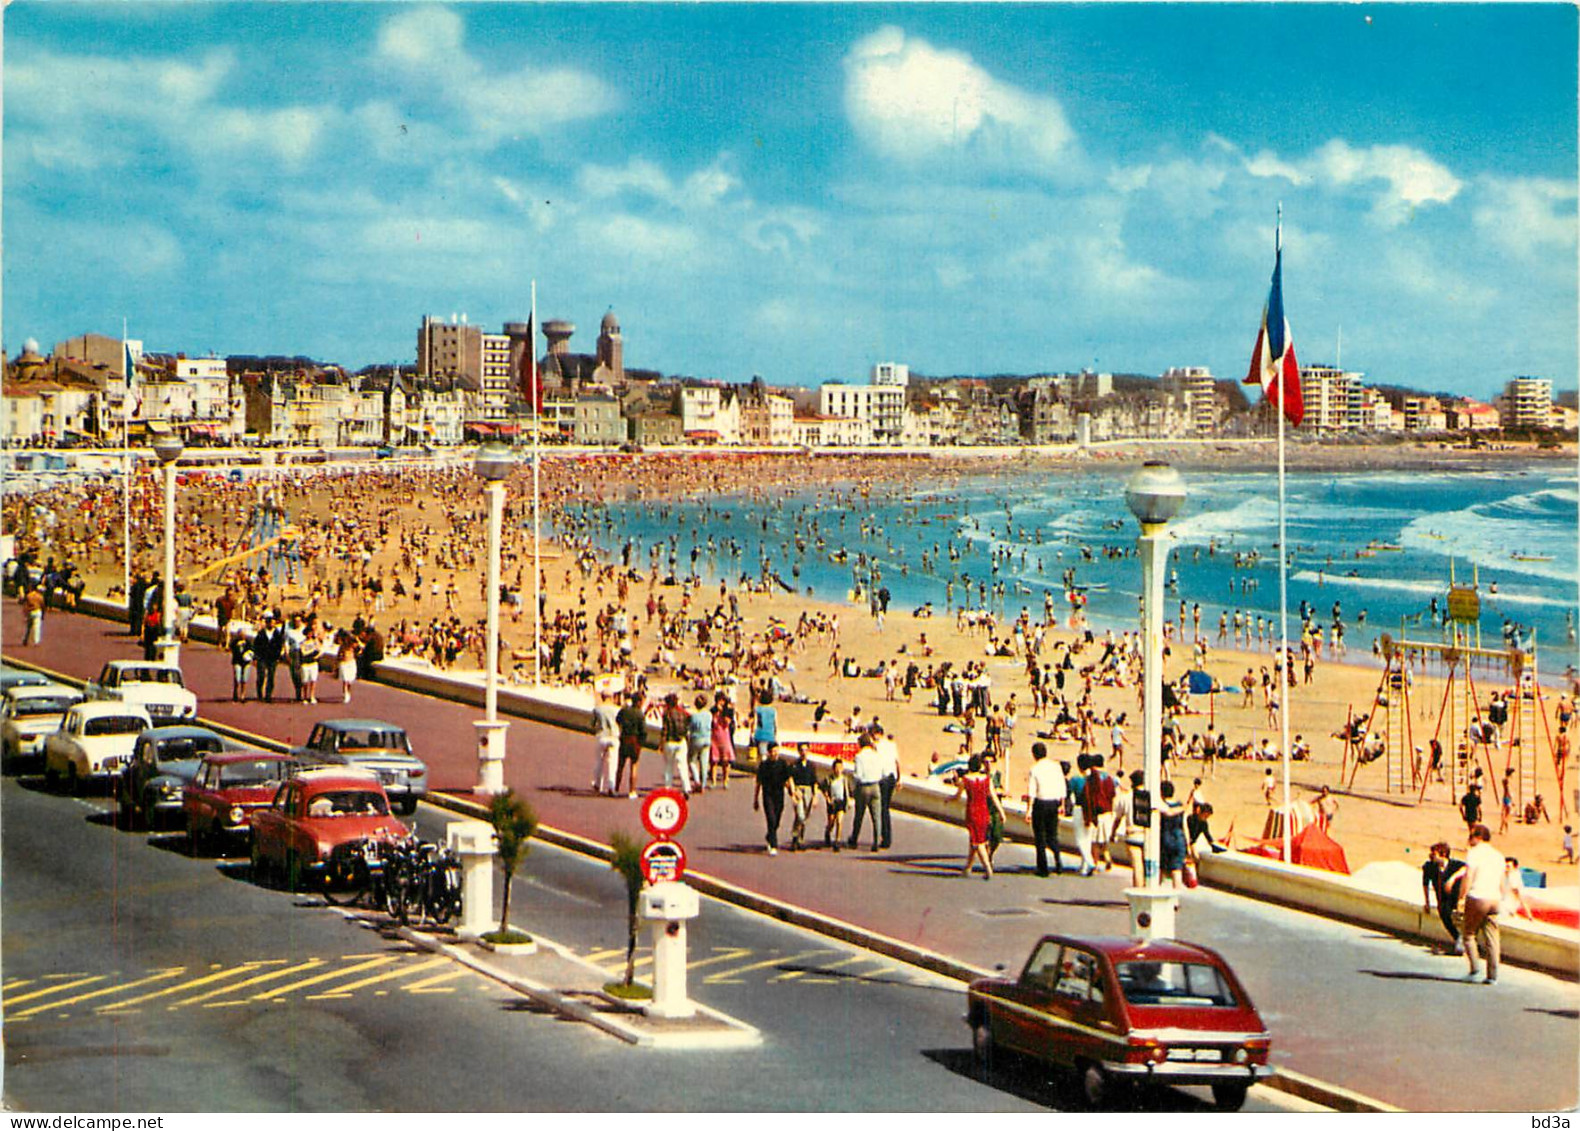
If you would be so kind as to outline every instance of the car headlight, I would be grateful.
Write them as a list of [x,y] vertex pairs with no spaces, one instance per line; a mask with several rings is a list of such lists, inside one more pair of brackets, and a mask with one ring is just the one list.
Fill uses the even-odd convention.
[[1234,1059],[1236,1063],[1243,1064],[1247,1063],[1249,1059],[1249,1051],[1246,1047],[1242,1046],[1237,1048],[1234,1055]]
[[234,806],[229,810],[228,819],[231,824],[240,824],[244,818],[244,810],[239,806]]

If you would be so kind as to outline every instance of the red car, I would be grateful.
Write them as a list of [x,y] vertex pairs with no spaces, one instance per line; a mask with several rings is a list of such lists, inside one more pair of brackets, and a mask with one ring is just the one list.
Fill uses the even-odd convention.
[[1268,1059],[1271,1037],[1250,999],[1223,957],[1209,948],[1179,941],[1046,936],[1036,944],[1020,977],[980,979],[969,987],[967,1018],[978,1064],[986,1068],[1000,1049],[1075,1070],[1088,1103],[1102,1105],[1118,1082],[1137,1082],[1209,1086],[1220,1110],[1239,1110],[1252,1083],[1271,1074]]
[[253,814],[271,804],[281,783],[298,763],[287,755],[262,751],[209,754],[204,757],[192,781],[186,785],[182,795],[182,805],[190,846],[193,852],[205,844],[220,852],[227,844],[249,837]]
[[331,767],[304,770],[280,786],[270,806],[253,813],[251,857],[255,880],[280,875],[289,889],[296,890],[307,876],[321,877],[336,847],[364,839],[396,839],[409,835],[406,826],[390,814],[388,798],[376,775],[368,772]]

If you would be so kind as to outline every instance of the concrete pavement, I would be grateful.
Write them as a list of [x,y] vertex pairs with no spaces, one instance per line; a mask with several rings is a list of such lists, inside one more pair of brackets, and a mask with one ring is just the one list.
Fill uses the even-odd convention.
[[[1275,1034],[1275,1064],[1405,1107],[1441,1108],[1444,1073],[1481,1080],[1473,1103],[1487,1110],[1556,1110],[1574,1106],[1580,1041],[1574,1019],[1580,993],[1574,983],[1530,971],[1510,970],[1496,989],[1460,984],[1463,962],[1389,936],[1201,888],[1183,898],[1180,934],[1222,949],[1247,983]],[[1036,938],[1047,931],[1113,934],[1128,927],[1121,879],[1116,876],[1038,878],[1029,873],[1029,850],[1006,845],[994,882],[959,877],[965,839],[958,829],[918,818],[897,817],[894,850],[764,854],[761,818],[750,810],[750,779],[736,776],[730,789],[694,797],[691,822],[681,836],[695,874],[759,900],[765,913],[819,920],[832,934],[848,927],[935,955],[961,972],[1017,967]],[[434,789],[466,795],[475,778],[474,708],[365,683],[356,685],[353,704],[230,703],[227,658],[213,647],[190,645],[182,661],[205,718],[288,742],[302,740],[316,719],[350,715],[383,717],[405,725],[431,769]],[[635,801],[597,797],[591,791],[593,749],[589,737],[515,719],[510,727],[507,784],[530,796],[545,825],[603,844],[615,830],[642,837]],[[95,675],[103,660],[136,654],[135,644],[116,624],[87,617],[50,614],[43,646],[7,653],[80,678]],[[643,757],[643,786],[661,781],[660,758],[651,751]],[[1529,1049],[1525,1056],[1485,1063],[1487,1048]],[[1432,1072],[1421,1072],[1422,1049],[1431,1049]],[[289,692],[283,667],[276,686]]]

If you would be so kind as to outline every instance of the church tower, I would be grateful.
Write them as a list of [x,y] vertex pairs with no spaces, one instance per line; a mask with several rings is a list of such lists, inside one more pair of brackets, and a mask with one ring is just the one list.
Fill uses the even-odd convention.
[[611,308],[602,319],[600,334],[597,341],[597,358],[599,365],[608,371],[613,382],[620,383],[624,381],[622,336],[618,321]]

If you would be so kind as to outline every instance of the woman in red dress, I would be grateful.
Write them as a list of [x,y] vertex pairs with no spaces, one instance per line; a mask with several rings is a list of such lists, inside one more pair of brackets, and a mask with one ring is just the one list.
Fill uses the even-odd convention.
[[992,815],[997,812],[1002,820],[1003,812],[980,755],[971,755],[965,771],[957,777],[955,799],[965,796],[966,802],[966,823],[969,841],[968,856],[962,873],[969,876],[974,862],[981,861],[985,880],[991,880],[993,872],[988,843]]

